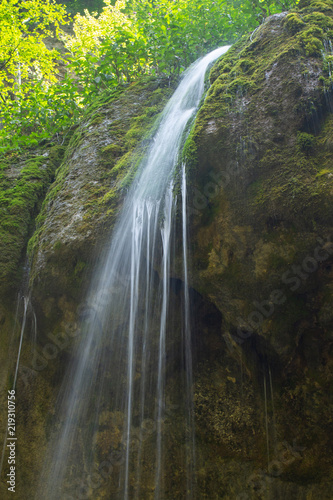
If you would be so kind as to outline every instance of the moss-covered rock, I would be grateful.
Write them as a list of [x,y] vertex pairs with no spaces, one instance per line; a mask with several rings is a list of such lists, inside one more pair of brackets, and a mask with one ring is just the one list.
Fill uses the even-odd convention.
[[[137,83],[102,95],[87,109],[80,124],[64,134],[61,145],[49,144],[20,156],[8,155],[1,160],[0,191],[0,251],[1,302],[0,309],[1,334],[0,339],[0,384],[1,394],[0,431],[3,438],[6,426],[6,390],[12,387],[22,322],[26,321],[17,386],[17,394],[20,404],[17,420],[19,446],[17,491],[20,498],[28,499],[34,496],[49,433],[49,422],[54,412],[54,406],[62,375],[70,359],[70,353],[79,335],[77,319],[82,317],[80,302],[89,279],[91,266],[103,251],[128,185],[133,177],[149,141],[140,142],[152,128],[173,89],[172,82],[147,78]],[[22,288],[22,277],[25,271],[25,282],[29,278],[31,294],[25,318],[23,299],[19,299],[16,318],[14,292],[28,293],[28,287]],[[8,493],[5,478],[9,468],[5,464],[0,485],[0,497],[7,498]],[[23,267],[27,260],[26,253],[28,238],[29,266]],[[99,439],[102,450],[104,441],[102,434]]]
[[[193,316],[196,432],[196,463],[198,499],[332,499],[332,442],[333,242],[333,148],[332,77],[333,1],[301,0],[296,11],[272,16],[252,34],[237,42],[210,72],[211,87],[183,152],[188,165],[191,248],[192,263],[190,277]],[[3,190],[4,228],[13,239],[5,244],[0,265],[8,282],[15,275],[44,192],[53,177],[29,244],[31,289],[38,325],[38,342],[24,344],[18,388],[21,395],[20,426],[22,480],[19,485],[21,498],[32,498],[41,457],[50,433],[49,422],[64,369],[72,360],[71,348],[80,332],[77,326],[81,298],[114,223],[125,194],[149,141],[141,141],[152,127],[172,89],[164,82],[149,80],[101,96],[87,111],[80,125],[72,132],[69,145],[49,165],[42,150],[32,158],[19,159],[17,170],[7,157],[2,178],[8,193]],[[171,362],[166,383],[175,390],[177,406],[163,422],[168,436],[166,490],[169,498],[185,498],[185,471],[179,468],[179,416],[184,400],[177,387],[181,363],[176,339],[181,317],[180,309],[175,315],[168,358]],[[100,415],[99,430],[94,437],[99,462],[108,459],[109,449],[118,447],[123,430],[123,415],[106,409]],[[156,437],[153,433],[144,444],[142,456],[142,496],[154,499],[154,475],[150,472]],[[111,476],[101,482],[100,498],[114,498],[120,473],[115,466]],[[8,334],[14,327],[16,340],[20,333],[13,317],[0,309],[0,324]],[[175,291],[171,306],[175,312],[180,302]],[[7,230],[16,224],[22,235]],[[5,414],[0,414],[0,427],[5,428]],[[10,347],[2,335],[3,353]],[[124,374],[119,374],[119,384],[125,384]],[[131,488],[137,479],[131,471]],[[7,494],[2,483],[0,493]]]
[[[201,440],[213,435],[220,445],[221,468],[215,466],[221,475],[227,458],[238,456],[239,461],[250,459],[271,481],[272,498],[281,498],[283,485],[294,483],[294,498],[301,498],[315,490],[296,486],[306,482],[320,484],[323,497],[328,498],[332,492],[331,471],[332,441],[331,394],[333,380],[328,367],[332,365],[333,324],[328,309],[332,303],[331,270],[333,259],[333,234],[332,106],[330,62],[333,12],[331,2],[300,2],[298,11],[272,16],[251,35],[237,42],[211,71],[211,87],[185,148],[191,185],[192,286],[215,305],[222,315],[221,334],[226,342],[219,362],[214,364],[215,377],[225,380],[236,380],[228,388],[221,384],[216,392],[206,377],[208,366],[197,374],[197,397],[207,405],[205,412],[198,406]],[[279,459],[279,442],[292,444],[294,440],[304,449],[288,464]],[[246,428],[246,417],[257,411],[258,430]],[[245,454],[250,435],[255,436],[252,457]],[[211,498],[232,498],[232,493],[216,493],[212,488]],[[272,467],[276,460],[281,467],[276,481]],[[241,435],[245,445],[237,455],[236,448]],[[236,433],[227,427],[230,420],[235,422]],[[241,401],[241,390],[246,390],[247,400]],[[245,498],[267,498],[254,493]],[[216,422],[223,422],[221,431],[216,426]],[[234,407],[228,406],[231,393]],[[257,400],[251,402],[251,394],[256,394]],[[237,418],[238,410],[244,421]],[[239,380],[241,370],[244,381]]]
[[38,306],[43,317],[52,324],[64,315],[63,303],[66,310],[71,306],[74,312],[84,289],[83,277],[87,278],[91,265],[104,249],[105,240],[109,235],[122,201],[123,194],[134,175],[148,142],[141,142],[142,138],[150,131],[172,90],[165,81],[159,82],[153,79],[148,79],[103,95],[86,110],[85,116],[75,131],[66,150],[64,160],[56,172],[54,181],[47,194],[42,208],[36,220],[37,226],[28,248],[31,262],[30,282],[34,292],[34,302]]
[[50,145],[36,150],[30,151],[22,155],[16,153],[8,154],[0,160],[0,257],[0,294],[2,298],[7,294],[16,290],[22,277],[22,261],[25,257],[27,241],[33,230],[34,219],[37,215],[46,192],[54,176],[56,168],[60,165],[65,149],[64,145]]

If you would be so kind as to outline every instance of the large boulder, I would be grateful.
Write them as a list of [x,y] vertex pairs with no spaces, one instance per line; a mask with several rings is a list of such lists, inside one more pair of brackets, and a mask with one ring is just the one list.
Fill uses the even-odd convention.
[[[313,486],[304,486],[305,482],[325,483],[320,490],[320,498],[331,498],[333,485],[329,481],[332,464],[332,366],[333,317],[332,313],[333,211],[332,85],[331,72],[333,25],[333,3],[329,2],[303,2],[297,11],[272,16],[252,34],[235,44],[211,72],[211,87],[185,148],[191,187],[189,199],[191,218],[192,266],[191,285],[220,312],[220,319],[215,315],[215,328],[200,328],[196,334],[206,346],[198,364],[196,394],[200,441],[214,439],[214,444],[206,445],[203,461],[209,460],[219,450],[223,465],[219,467],[215,459],[210,460],[211,473],[218,477],[212,490],[217,498],[232,498],[243,491],[236,486],[233,491],[225,477],[236,470],[229,464],[226,472],[222,471],[228,457],[256,464],[255,477],[250,475],[243,486],[250,498],[264,498],[270,490],[273,498],[303,498],[314,493]],[[203,482],[209,480],[203,470]],[[220,336],[215,332],[219,322]]]

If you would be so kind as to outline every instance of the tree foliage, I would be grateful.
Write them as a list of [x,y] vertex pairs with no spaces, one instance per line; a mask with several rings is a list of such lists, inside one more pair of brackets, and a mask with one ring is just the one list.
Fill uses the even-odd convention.
[[[61,58],[56,50],[48,50],[44,42],[45,38],[56,35],[60,36],[60,26],[66,23],[66,13],[65,8],[50,1],[36,0],[27,0],[23,2],[18,0],[2,0],[0,7],[0,116],[2,127],[2,138],[10,142],[10,146],[15,145],[15,138],[20,135],[32,134],[26,138],[29,143],[34,142],[34,136],[31,124],[39,122],[41,115],[48,115],[50,107],[45,100],[49,89],[53,88],[57,83],[57,64]],[[6,148],[7,144],[3,144],[2,149]],[[37,134],[38,140],[41,134]]]
[[[65,23],[65,8],[51,0],[45,2],[41,0],[4,0],[0,6],[0,93],[1,103],[0,116],[2,123],[0,151],[4,151],[9,147],[19,147],[23,144],[33,144],[67,127],[78,118],[82,109],[101,91],[122,84],[127,84],[144,74],[157,75],[178,74],[199,56],[220,45],[231,43],[245,33],[254,29],[269,15],[293,7],[298,0],[117,0],[114,5],[108,0],[104,0],[100,13],[85,11],[74,16],[73,23],[73,35],[65,34],[59,27]],[[55,50],[48,50],[43,42],[46,37],[55,34],[64,41],[67,52],[65,58],[66,74],[59,80],[57,73],[59,61],[64,58]]]

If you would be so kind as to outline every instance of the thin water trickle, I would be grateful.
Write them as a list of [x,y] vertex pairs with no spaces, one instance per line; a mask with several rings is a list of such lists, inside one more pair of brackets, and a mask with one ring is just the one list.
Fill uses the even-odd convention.
[[264,398],[265,418],[265,422],[266,438],[267,458],[267,470],[269,474],[270,464],[270,460],[269,441],[269,428],[268,415],[267,396],[267,390],[266,377],[264,373]]
[[[10,388],[16,390],[16,388],[19,370],[23,341],[26,330],[29,308],[32,315],[32,329],[33,341],[37,333],[37,325],[35,313],[31,305],[30,299],[30,295],[24,296],[20,292],[17,297],[16,310],[12,335],[11,337],[8,354],[8,358],[11,359],[11,354],[16,348],[16,361],[13,376],[12,371],[11,367],[8,373],[13,377],[13,381],[10,385]],[[0,473],[1,475],[4,461],[8,432],[8,427],[6,427],[0,461]],[[18,347],[14,347],[17,341],[17,334],[19,330]],[[23,311],[20,310],[23,304]]]
[[[229,47],[222,47],[212,52],[191,66],[164,110],[157,133],[128,193],[111,238],[110,247],[104,263],[95,275],[87,302],[94,305],[90,315],[81,326],[81,338],[73,357],[73,363],[64,379],[57,405],[55,427],[60,428],[52,436],[36,498],[55,500],[66,497],[99,498],[100,488],[107,484],[108,499],[149,498],[161,499],[166,497],[166,482],[178,481],[182,498],[195,498],[194,484],[195,454],[192,363],[187,251],[186,176],[183,167],[181,190],[182,197],[183,295],[180,301],[176,291],[170,289],[170,278],[174,264],[175,217],[177,198],[173,195],[174,187],[173,180],[185,128],[195,114],[204,91],[204,77],[209,64],[226,52]],[[98,484],[91,479],[103,462],[112,466],[106,479],[100,471]],[[178,470],[186,471],[173,477],[174,455],[178,456]],[[184,359],[174,354],[184,346]],[[177,306],[179,302],[183,305],[178,315]]]
[[187,187],[185,165],[183,165],[182,174],[182,234],[183,248],[184,288],[184,317],[183,332],[185,348],[185,363],[186,385],[187,389],[186,396],[186,406],[188,410],[187,415],[188,440],[190,444],[190,453],[187,454],[187,461],[186,465],[187,473],[187,488],[188,496],[192,499],[192,493],[195,488],[195,440],[194,417],[193,377],[192,354],[192,344],[190,314],[190,303],[188,277],[188,246],[187,241],[188,237],[187,232]]
[[275,411],[274,398],[273,383],[271,369],[269,365],[269,372],[270,392],[271,396],[272,416],[272,428],[273,426],[272,432],[273,438],[274,450],[276,447],[276,424]]
[[323,61],[326,66],[326,69],[329,76],[329,86],[327,89],[324,81],[323,83],[324,93],[326,104],[328,108],[332,113],[333,109],[333,105],[331,96],[331,92],[333,87],[332,70],[332,65],[331,58],[333,54],[333,48],[331,40],[323,40],[323,46],[322,55]]
[[241,389],[241,401],[243,405],[244,399],[243,382],[243,359],[242,350],[240,353],[240,371]]
[[24,308],[22,324],[21,325],[20,338],[18,352],[16,365],[13,385],[13,389],[17,388],[16,387],[18,372],[21,354],[22,345],[25,328],[27,319],[27,315],[28,307],[30,302],[30,298],[28,297],[23,297]]

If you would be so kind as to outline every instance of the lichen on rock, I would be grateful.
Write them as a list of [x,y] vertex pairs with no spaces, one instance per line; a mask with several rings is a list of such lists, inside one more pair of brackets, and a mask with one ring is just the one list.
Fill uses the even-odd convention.
[[[327,366],[332,364],[330,358],[333,324],[327,315],[328,303],[332,303],[331,281],[333,218],[332,204],[333,184],[331,136],[332,116],[332,83],[330,73],[330,41],[333,37],[332,26],[333,14],[331,2],[301,2],[295,11],[270,17],[255,32],[236,43],[211,71],[211,87],[185,148],[191,185],[190,210],[193,243],[191,285],[216,306],[222,315],[221,334],[226,341],[222,366],[215,365],[216,373],[225,371],[225,365],[231,368],[230,377],[238,378],[231,359],[237,360],[246,376],[246,381],[260,393],[261,433],[265,435],[265,396],[275,400],[275,407],[268,407],[269,435],[268,451],[264,446],[253,461],[263,467],[267,451],[273,461],[277,452],[275,440],[278,436],[290,442],[294,439],[303,444],[302,460],[292,466],[283,468],[278,481],[311,482],[321,483],[326,496],[331,490],[328,436],[332,436],[329,393],[332,382]],[[216,417],[207,410],[206,431],[203,424],[199,431],[207,434]],[[199,376],[197,383],[203,393],[210,390],[207,380]],[[221,387],[221,397],[227,401],[229,391]],[[316,427],[321,419],[323,428]]]

